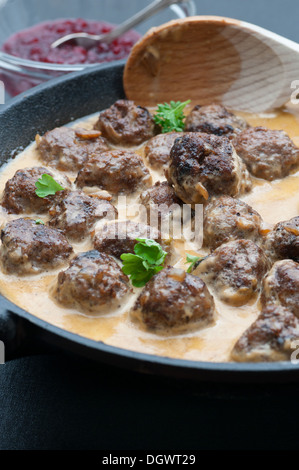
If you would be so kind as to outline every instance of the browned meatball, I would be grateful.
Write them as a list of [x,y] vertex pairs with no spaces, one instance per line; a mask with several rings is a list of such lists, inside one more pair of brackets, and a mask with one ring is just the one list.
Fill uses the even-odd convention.
[[165,251],[170,251],[170,240],[161,240],[161,233],[154,227],[131,221],[117,221],[115,222],[107,223],[97,232],[94,238],[94,248],[99,251],[107,253],[116,257],[116,258],[120,258],[121,254],[126,253],[134,253],[134,247],[137,242],[136,238],[149,238],[154,240],[161,244],[161,245]]
[[151,167],[157,170],[162,169],[167,167],[169,160],[170,156],[170,152],[176,138],[183,136],[185,134],[182,132],[171,132],[169,133],[159,134],[149,140],[145,146],[144,153],[146,159]]
[[187,133],[183,137],[176,139],[170,153],[170,163],[169,167],[166,171],[166,176],[169,183],[173,185],[175,191],[178,197],[188,204],[204,203],[210,196],[223,194],[235,196],[251,188],[251,181],[248,173],[241,160],[236,153],[233,146],[228,139],[202,133]]
[[238,135],[234,141],[234,145],[238,154],[245,162],[249,171],[256,177],[265,179],[270,181],[278,178],[282,178],[290,174],[290,172],[298,166],[299,160],[299,150],[285,132],[280,130],[272,130],[262,127],[257,127],[253,128],[248,128]]
[[161,229],[161,224],[162,220],[170,217],[171,216],[177,217],[179,223],[182,215],[182,201],[176,196],[173,188],[165,181],[163,182],[157,182],[155,185],[141,193],[140,198],[140,202],[146,210],[147,214],[147,221],[150,225]]
[[110,220],[115,218],[117,214],[117,210],[109,201],[101,199],[95,196],[91,196],[79,191],[63,191],[56,197],[54,205],[50,208],[49,213],[52,218],[49,220],[49,225],[63,231],[68,238],[79,241],[88,235],[94,226],[95,222],[105,217],[106,217]]
[[283,260],[275,263],[268,275],[264,280],[263,290],[261,299],[263,305],[272,304],[276,304],[285,307],[296,316],[299,317],[299,264],[291,260]]
[[101,112],[98,120],[94,127],[103,133],[101,134],[114,144],[126,144],[135,145],[140,144],[146,140],[150,139],[154,135],[155,125],[152,117],[147,109],[136,105],[133,101],[123,100],[118,100],[109,108]]
[[207,283],[210,288],[214,290],[222,301],[237,306],[243,305],[252,299],[261,289],[262,281],[268,269],[268,261],[262,249],[250,240],[237,240],[222,245],[213,252],[200,263],[193,273],[199,276]]
[[276,224],[272,231],[268,233],[265,243],[265,250],[268,255],[274,260],[283,259],[292,259],[297,262],[299,262],[299,217],[297,216],[287,221]]
[[220,196],[222,197],[212,199],[204,210],[204,244],[214,250],[222,244],[233,240],[242,239],[249,239],[257,243],[260,238],[260,232],[262,220],[259,214],[250,206],[241,200],[233,198],[229,196]]
[[78,174],[76,181],[77,187],[92,186],[96,186],[113,194],[126,193],[131,193],[140,188],[150,186],[152,179],[150,174],[139,155],[130,151],[116,150],[105,152],[100,155],[92,155],[85,164]]
[[204,106],[196,105],[187,117],[185,124],[185,130],[192,132],[201,132],[223,136],[231,137],[239,133],[248,126],[245,120],[228,111],[225,107],[219,104],[212,104]]
[[1,233],[2,244],[0,254],[3,270],[8,273],[27,274],[36,273],[56,267],[67,259],[73,251],[65,236],[57,230],[41,224],[37,224],[35,220],[19,218],[8,223]]
[[59,303],[66,307],[78,309],[85,312],[96,313],[108,313],[112,309],[116,309],[120,308],[124,300],[124,296],[130,293],[129,279],[122,271],[120,267],[111,256],[93,250],[88,252],[79,254],[72,260],[68,269],[59,273],[57,284],[54,290],[54,296]]
[[49,196],[42,198],[38,197],[35,192],[36,188],[35,184],[40,177],[44,174],[47,174],[55,178],[56,181],[59,182],[62,187],[67,188],[70,186],[70,182],[67,178],[60,176],[58,178],[49,170],[43,167],[35,167],[31,168],[26,168],[18,170],[13,177],[6,182],[2,200],[2,206],[10,213],[14,213],[16,214],[37,212],[38,213],[43,213],[47,211],[49,207],[53,202],[55,196]]
[[169,330],[174,330],[183,331],[189,329],[201,328],[210,324],[214,321],[215,309],[214,301],[205,284],[200,278],[187,273],[183,270],[169,266],[157,274],[146,284],[138,298],[131,312],[132,318],[139,320],[147,327],[161,332]]
[[42,160],[48,164],[60,170],[76,171],[80,170],[90,155],[97,155],[109,149],[105,140],[99,132],[89,131],[82,129],[76,129],[65,127],[59,127],[47,132],[43,137],[37,135],[36,137],[37,149]]
[[299,322],[296,316],[286,309],[280,306],[274,305],[269,305],[263,309],[257,320],[246,330],[237,342],[234,347],[231,355],[233,360],[240,362],[248,362],[271,361],[290,360],[291,353],[295,350],[292,346],[292,342],[299,338]]

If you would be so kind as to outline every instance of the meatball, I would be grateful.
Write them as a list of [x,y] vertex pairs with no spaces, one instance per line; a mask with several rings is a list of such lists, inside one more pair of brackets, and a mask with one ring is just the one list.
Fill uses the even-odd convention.
[[191,132],[202,132],[210,134],[214,134],[220,136],[226,136],[230,138],[239,133],[244,129],[246,129],[248,125],[245,120],[228,111],[225,107],[219,104],[205,105],[207,106],[196,105],[187,117],[185,124],[185,130]]
[[269,305],[263,309],[257,320],[246,330],[234,346],[231,356],[233,360],[241,362],[277,361],[284,360],[290,360],[291,353],[295,350],[292,346],[292,342],[299,338],[299,322],[296,316],[286,309],[280,306],[274,305]]
[[265,250],[268,255],[275,260],[286,259],[292,259],[297,262],[299,262],[299,217],[297,216],[287,221],[276,224],[272,231],[268,233],[265,243]]
[[183,137],[176,139],[170,153],[170,163],[169,167],[166,171],[166,176],[169,183],[173,185],[176,195],[188,204],[204,203],[210,196],[224,194],[232,196],[236,196],[245,191],[251,189],[251,181],[247,170],[228,139],[212,135],[201,133],[187,133]]
[[233,198],[229,196],[222,196],[218,198],[213,198],[205,208],[203,224],[204,230],[204,244],[213,250],[222,244],[233,240],[242,239],[249,239],[255,242],[259,242],[262,221],[261,216],[250,206],[241,200]]
[[109,310],[119,308],[123,302],[125,296],[131,292],[129,284],[129,279],[122,271],[120,267],[114,259],[110,256],[93,250],[88,252],[79,254],[72,260],[68,269],[59,273],[57,282],[53,294],[57,301],[62,305],[69,308],[76,308],[84,312],[97,313],[109,313]]
[[165,181],[163,182],[157,182],[155,185],[141,193],[140,198],[140,202],[146,210],[147,214],[147,220],[150,225],[161,229],[161,224],[162,220],[173,216],[177,218],[179,222],[181,221],[182,211],[182,201],[176,196],[173,188]]
[[37,224],[35,220],[19,218],[8,223],[1,233],[1,239],[2,243],[0,251],[0,256],[3,270],[8,273],[26,274],[37,273],[56,267],[64,262],[70,256],[73,251],[65,236],[57,230],[41,224]]
[[298,166],[299,160],[299,150],[285,132],[280,130],[271,130],[263,127],[247,128],[238,135],[234,141],[234,145],[239,156],[243,159],[246,164],[248,169],[254,176],[271,181],[278,178],[282,178],[290,174],[290,172]]
[[97,186],[113,194],[126,193],[131,193],[140,188],[150,186],[152,181],[149,171],[144,164],[140,156],[134,152],[121,150],[114,150],[105,152],[100,155],[92,155],[85,164],[78,174],[76,181],[77,187],[92,186]]
[[[20,214],[34,213],[32,212],[45,213],[53,202],[54,196],[49,196],[42,198],[37,196],[35,192],[36,188],[35,184],[40,177],[44,174],[47,174],[54,177],[53,173],[43,167],[35,167],[31,168],[27,168],[18,170],[13,177],[6,182],[2,200],[2,205],[9,213]],[[61,184],[65,188],[70,187],[70,182],[67,178],[59,176],[57,179],[55,175],[55,180]]]
[[114,219],[117,214],[117,210],[109,201],[101,199],[95,196],[91,196],[79,191],[61,191],[56,198],[54,205],[50,208],[49,213],[51,217],[49,225],[63,231],[68,238],[74,240],[79,241],[86,237],[93,228],[96,221],[97,221],[103,218]]
[[170,240],[161,240],[161,233],[155,228],[147,225],[127,220],[129,221],[118,221],[105,224],[96,234],[93,241],[95,249],[101,252],[105,252],[118,258],[124,253],[134,253],[134,247],[137,242],[136,238],[149,238],[154,240],[161,244],[162,248],[166,251],[170,251]]
[[153,169],[159,170],[167,167],[169,160],[170,156],[170,152],[176,138],[183,136],[185,134],[182,132],[171,132],[169,133],[159,134],[148,141],[145,146],[144,153],[145,158]]
[[140,106],[136,106],[133,101],[123,100],[118,100],[109,108],[101,112],[99,118],[94,127],[94,128],[99,130],[109,141],[115,144],[121,144],[138,145],[154,136],[155,125],[152,117],[147,109]]
[[272,304],[280,305],[287,308],[291,312],[299,318],[299,264],[291,260],[282,260],[275,263],[268,275],[264,280],[263,289],[261,300],[263,305]]
[[200,278],[187,273],[183,270],[168,266],[157,274],[146,284],[138,298],[131,312],[131,316],[144,324],[147,328],[164,332],[176,330],[181,331],[189,329],[201,328],[210,324],[214,321],[215,311],[215,307],[213,298],[205,284]]
[[65,127],[59,127],[47,132],[43,137],[37,135],[36,138],[37,148],[41,159],[48,164],[60,170],[74,171],[75,172],[81,169],[90,155],[98,155],[109,148],[105,140],[101,135],[100,132],[90,131],[83,129],[76,129]]
[[263,278],[267,272],[268,268],[268,262],[263,250],[250,240],[237,240],[222,245],[203,260],[194,271],[194,274],[202,278],[217,294],[222,301],[237,306],[243,305],[253,299],[260,290]]

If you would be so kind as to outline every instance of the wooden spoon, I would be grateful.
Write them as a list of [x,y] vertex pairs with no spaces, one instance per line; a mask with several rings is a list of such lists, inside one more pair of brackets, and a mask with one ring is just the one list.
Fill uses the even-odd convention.
[[[193,103],[205,104],[219,102],[233,109],[254,112],[262,112],[282,105],[289,101],[296,85],[299,93],[299,44],[257,26],[230,18],[207,16],[196,16],[180,20],[175,20],[150,30],[133,48],[125,66],[124,75],[124,87],[127,98],[145,106],[154,106],[158,103],[173,100],[185,101],[190,98]],[[292,81],[298,80],[297,84]]]

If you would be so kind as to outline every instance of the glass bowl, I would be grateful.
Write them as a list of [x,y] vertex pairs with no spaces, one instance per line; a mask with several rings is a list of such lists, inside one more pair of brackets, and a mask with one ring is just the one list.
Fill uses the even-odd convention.
[[[41,22],[66,18],[80,18],[105,21],[117,25],[149,4],[153,0],[52,0],[48,1],[34,0],[0,0],[0,47],[11,35]],[[0,51],[0,79],[4,82],[5,90],[9,95],[14,96],[50,79],[66,73],[80,70],[93,65],[81,64],[61,65],[32,61],[13,56]],[[195,15],[195,7],[193,1],[189,0],[179,4],[170,6],[134,28],[142,36],[150,27],[162,24],[173,19]]]

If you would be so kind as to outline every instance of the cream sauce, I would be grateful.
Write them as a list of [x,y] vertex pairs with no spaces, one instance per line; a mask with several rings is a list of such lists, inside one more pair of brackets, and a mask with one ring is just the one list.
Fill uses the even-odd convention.
[[[259,312],[259,301],[240,307],[232,307],[223,303],[216,298],[217,316],[214,324],[203,329],[175,336],[168,335],[159,336],[132,322],[128,313],[129,305],[124,305],[119,311],[109,312],[105,315],[84,314],[76,310],[63,308],[56,304],[50,293],[59,271],[66,268],[67,264],[54,271],[50,271],[39,275],[19,277],[12,275],[7,275],[0,271],[0,292],[11,301],[38,317],[52,324],[82,336],[122,348],[151,354],[191,360],[220,361],[229,361],[230,352],[234,344],[243,332],[256,318]],[[241,198],[258,211],[270,227],[279,221],[286,220],[299,214],[299,172],[287,178],[270,182],[255,179],[253,191]],[[240,113],[251,125],[262,125],[274,129],[284,129],[299,146],[299,112],[295,107],[289,106],[284,109],[271,114],[259,115],[251,115]],[[38,157],[34,143],[14,159],[10,161],[0,170],[0,193],[2,193],[6,182],[18,169],[34,166],[44,166]],[[185,246],[180,242],[175,242],[176,253],[172,262],[185,269],[185,249],[190,253],[204,254],[204,250],[197,250],[194,245]],[[87,239],[83,243],[73,244],[75,253],[92,249],[91,239]],[[13,214],[8,215],[4,210],[0,208],[0,223],[2,227],[10,220],[20,217]],[[71,125],[91,128],[96,118],[92,116],[82,121]],[[163,178],[161,174],[151,171],[153,182]],[[133,150],[143,156],[143,145]],[[44,215],[32,214],[32,218],[48,219]],[[129,205],[137,200],[138,195],[134,194],[129,201]],[[73,183],[76,174],[66,173]],[[131,305],[138,292],[138,288],[130,301]],[[88,192],[98,191],[95,188],[89,188]]]

